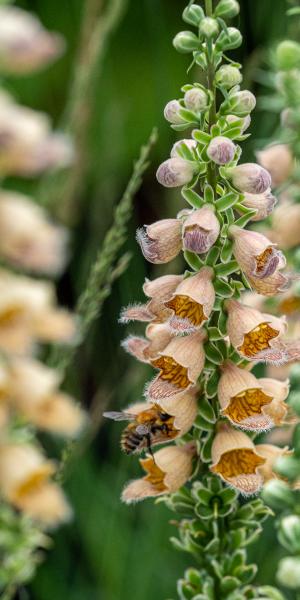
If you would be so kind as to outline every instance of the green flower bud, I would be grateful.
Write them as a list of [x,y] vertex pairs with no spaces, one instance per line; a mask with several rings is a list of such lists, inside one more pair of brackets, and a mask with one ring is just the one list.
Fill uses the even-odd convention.
[[238,68],[234,67],[230,65],[222,65],[216,74],[216,80],[217,84],[224,87],[228,89],[240,84],[242,80],[242,76]]
[[193,32],[189,31],[182,31],[177,34],[173,40],[173,45],[178,52],[185,53],[189,53],[199,49],[200,42],[197,36]]
[[300,44],[291,40],[285,40],[278,45],[276,52],[276,56],[278,68],[285,71],[300,67]]
[[280,560],[277,573],[277,579],[280,584],[288,588],[293,589],[300,589],[300,557],[296,557],[290,556],[291,557],[286,557]]
[[213,18],[209,17],[205,17],[201,22],[200,25],[199,30],[201,34],[208,38],[215,37],[218,35],[219,31],[219,26],[217,21]]
[[290,515],[283,518],[280,524],[278,536],[279,542],[289,551],[296,553],[300,553],[300,517],[295,515]]
[[254,95],[250,91],[246,90],[241,91],[237,92],[229,98],[228,103],[228,110],[225,112],[233,113],[237,116],[244,117],[248,115],[249,113],[253,111],[256,105],[256,99]]
[[226,34],[223,30],[216,41],[216,51],[224,51],[237,48],[242,44],[242,36],[239,30],[233,27],[229,27]]
[[209,98],[207,93],[202,89],[197,87],[193,87],[185,93],[184,97],[184,101],[186,108],[197,113],[202,112],[208,108],[209,104]]
[[232,18],[236,16],[239,12],[240,8],[238,2],[235,0],[220,0],[220,1],[217,6],[215,12],[215,16],[220,17],[225,19],[228,18]]
[[272,509],[277,510],[283,510],[287,508],[292,508],[294,505],[294,496],[287,484],[280,480],[272,479],[266,483],[262,491],[262,498]]
[[202,8],[196,4],[191,4],[193,5],[187,6],[183,12],[183,20],[187,23],[198,27],[201,21],[204,17],[204,12]]

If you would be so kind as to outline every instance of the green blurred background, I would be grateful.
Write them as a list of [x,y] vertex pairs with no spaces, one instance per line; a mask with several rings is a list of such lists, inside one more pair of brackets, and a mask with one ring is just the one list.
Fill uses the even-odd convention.
[[[180,86],[197,75],[185,75],[189,59],[176,53],[171,42],[176,32],[183,28],[181,13],[186,4],[184,0],[127,0],[124,4],[123,15],[109,41],[102,64],[93,82],[94,110],[88,137],[88,170],[79,199],[79,216],[72,230],[72,258],[67,271],[59,282],[60,301],[72,307],[84,286],[90,265],[112,220],[113,209],[120,197],[130,175],[133,161],[155,124],[159,129],[159,140],[152,154],[152,163],[145,176],[143,185],[136,198],[126,248],[134,253],[129,269],[114,286],[113,293],[105,304],[103,312],[69,370],[66,386],[84,405],[100,412],[107,407],[118,409],[141,398],[144,384],[152,376],[147,367],[136,363],[120,349],[120,342],[127,332],[142,332],[138,326],[123,327],[117,322],[121,307],[135,300],[143,300],[141,286],[146,275],[152,278],[168,269],[146,265],[134,240],[136,227],[167,215],[174,216],[182,204],[179,193],[165,191],[156,182],[155,171],[159,163],[167,157],[176,135],[162,118],[163,108],[168,100],[179,96]],[[168,521],[174,517],[163,505],[155,506],[151,501],[132,507],[122,506],[119,499],[124,482],[140,473],[137,459],[123,456],[118,448],[122,424],[101,423],[93,442],[84,448],[72,465],[66,483],[66,489],[75,511],[74,521],[53,535],[54,543],[30,587],[20,591],[20,599],[49,600],[162,600],[176,596],[175,582],[188,564],[186,556],[172,549],[168,539],[175,529]],[[5,83],[21,102],[49,113],[59,126],[74,75],[82,12],[90,0],[29,0],[16,3],[37,14],[48,29],[61,32],[67,40],[67,51],[62,59],[42,73],[20,78],[8,78]],[[261,95],[269,91],[261,85],[258,69],[267,68],[270,46],[286,34],[285,0],[242,0],[240,17],[235,24],[240,27],[244,36],[244,46],[231,55],[245,65],[244,85]],[[252,128],[253,137],[244,146],[244,158],[251,158],[258,139],[262,142],[273,135],[278,125],[278,114],[257,110],[253,119]],[[262,543],[254,551],[262,568],[263,582],[272,582],[274,572],[275,542],[270,529]],[[17,180],[7,184],[35,193],[39,184]],[[46,440],[50,452],[59,453],[59,443]],[[175,261],[171,267],[174,272],[182,267]],[[272,543],[272,557],[268,554]]]

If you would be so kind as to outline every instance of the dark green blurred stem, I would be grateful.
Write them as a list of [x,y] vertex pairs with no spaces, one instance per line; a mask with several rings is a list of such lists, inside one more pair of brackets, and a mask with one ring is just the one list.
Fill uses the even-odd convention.
[[212,0],[205,0],[205,8],[207,16],[211,17],[213,12]]
[[[212,95],[212,100],[210,109],[209,114],[209,132],[211,131],[211,127],[216,121],[216,99],[215,76],[215,69],[213,55],[213,47],[211,39],[208,39],[206,45],[207,71],[207,84],[208,88]],[[216,185],[216,167],[211,163],[209,163],[207,175],[207,179],[209,184],[215,189]],[[212,0],[205,0],[205,7],[207,16],[211,17],[213,12]]]

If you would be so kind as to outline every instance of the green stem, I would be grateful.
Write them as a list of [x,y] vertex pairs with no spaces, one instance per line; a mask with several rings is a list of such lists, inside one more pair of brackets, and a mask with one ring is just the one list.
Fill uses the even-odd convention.
[[213,7],[212,0],[205,0],[205,8],[207,16],[211,17],[213,12]]

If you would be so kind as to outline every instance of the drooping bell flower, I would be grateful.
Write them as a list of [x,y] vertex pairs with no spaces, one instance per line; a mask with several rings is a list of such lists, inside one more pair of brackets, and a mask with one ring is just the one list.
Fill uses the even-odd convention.
[[252,194],[261,194],[271,187],[271,176],[264,168],[254,163],[246,163],[230,168],[226,168],[226,175],[232,182],[233,186],[242,192],[246,192]]
[[140,361],[148,364],[152,360],[158,357],[159,353],[162,352],[172,339],[172,333],[169,328],[168,324],[152,323],[146,327],[146,337],[142,337],[131,335],[126,338],[122,343],[122,347],[130,354]]
[[204,323],[209,318],[215,302],[215,292],[212,280],[214,276],[213,270],[209,267],[203,267],[198,273],[183,280],[176,289],[170,300],[165,302],[165,306],[173,312],[168,322],[171,329],[174,333],[191,333],[201,328]]
[[147,226],[143,229],[138,229],[137,232],[136,237],[145,258],[151,263],[158,264],[168,263],[178,255],[182,248],[181,225],[180,220],[174,219],[165,219]]
[[120,319],[120,323],[126,324],[131,321],[151,322],[162,322],[168,319],[171,314],[169,309],[167,309],[164,303],[170,298],[183,279],[183,275],[166,275],[157,278],[151,281],[146,279],[143,288],[144,294],[150,299],[144,304],[134,304],[122,309]]
[[269,187],[264,193],[260,194],[253,194],[245,193],[242,202],[243,206],[247,207],[247,208],[256,210],[256,214],[251,217],[251,221],[255,221],[254,222],[262,220],[268,217],[272,212],[276,204],[277,200],[272,194]]
[[288,455],[292,453],[287,446],[283,447],[278,447],[272,444],[258,444],[256,447],[260,455],[265,459],[265,463],[259,469],[263,477],[265,483],[272,479],[280,479],[280,476],[274,471],[274,466],[277,460],[282,456]]
[[220,232],[220,224],[215,214],[212,206],[208,205],[191,212],[184,222],[182,231],[183,241],[183,248],[197,254],[202,254],[207,252],[215,244]]

